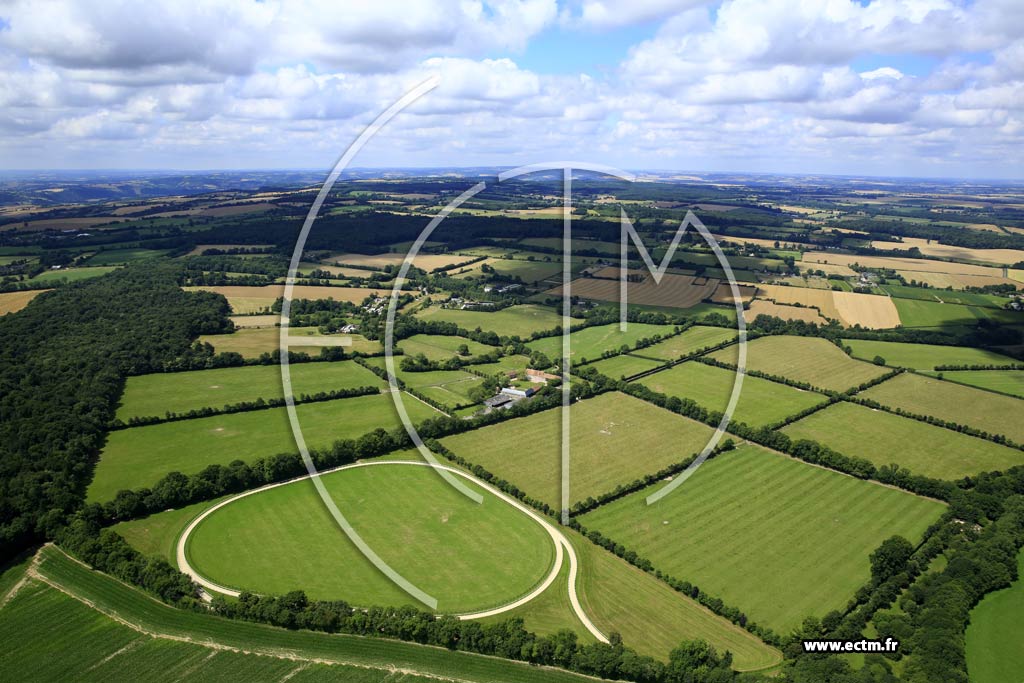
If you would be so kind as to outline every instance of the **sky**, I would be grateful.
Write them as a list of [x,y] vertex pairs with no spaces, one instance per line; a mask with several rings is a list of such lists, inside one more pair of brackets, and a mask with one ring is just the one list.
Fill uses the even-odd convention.
[[193,3],[176,0],[0,0],[0,169],[160,169],[329,168],[365,126],[415,84],[436,75],[441,84],[391,121],[352,162],[359,167],[510,166],[574,158],[630,169],[1009,179],[1024,179],[1024,15],[1020,0],[673,0],[207,0]]

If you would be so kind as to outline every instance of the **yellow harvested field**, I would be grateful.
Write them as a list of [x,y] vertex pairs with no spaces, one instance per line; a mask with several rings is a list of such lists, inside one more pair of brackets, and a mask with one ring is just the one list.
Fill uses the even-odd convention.
[[874,268],[886,268],[897,270],[981,275],[992,277],[1000,277],[1002,273],[1001,268],[977,265],[898,257],[868,256],[845,254],[838,254],[827,252],[806,252],[803,259],[803,268],[814,267],[811,263],[823,263],[849,266],[853,264],[858,264],[863,267]]
[[[733,294],[731,286],[728,282],[721,282],[711,297],[711,301],[715,303],[734,304],[736,300]],[[741,302],[751,301],[756,294],[757,287],[752,285],[737,284]]]
[[[209,291],[225,295],[233,312],[239,314],[266,312],[278,297],[282,297],[284,292],[284,283],[259,287],[253,286],[218,286],[184,287],[189,291]],[[390,294],[389,290],[340,287],[296,285],[293,290],[293,299],[329,299],[359,303],[369,295],[386,296]]]
[[993,224],[973,223],[974,224],[967,224],[967,228],[982,231],[988,231],[1000,233],[1004,231],[998,226]]
[[1024,283],[1024,270],[1009,269],[1008,272],[1009,278],[1016,282]]
[[967,287],[982,287],[988,285],[1010,284],[1015,285],[1019,288],[1024,288],[1024,281],[1020,281],[1020,276],[1014,278],[1014,272],[1021,273],[1022,271],[1009,270],[1010,278],[996,277],[984,275],[945,273],[934,273],[919,271],[909,271],[899,270],[895,271],[908,281],[917,281],[939,289],[950,287],[954,289],[963,289]]
[[355,278],[366,278],[374,275],[376,271],[363,269],[306,262],[299,263],[299,273],[307,273],[316,269],[323,270],[337,276]]
[[826,325],[828,321],[820,315],[817,309],[777,304],[766,300],[754,300],[744,312],[744,318],[749,324],[759,315],[766,315],[788,320],[799,320],[820,325]]
[[[665,273],[659,285],[649,275],[641,282],[628,283],[627,295],[629,303],[680,308],[689,308],[712,296],[720,284],[719,279]],[[607,301],[620,301],[620,280],[613,279],[581,278],[571,282],[571,291],[572,295],[588,299]],[[547,295],[562,296],[562,286],[546,291]],[[611,270],[618,274],[618,268],[604,268],[598,275]]]
[[838,311],[840,320],[848,325],[858,324],[862,327],[869,329],[888,329],[898,327],[901,323],[897,308],[890,297],[842,291],[831,292],[835,306]]
[[[775,248],[776,240],[757,238],[711,234],[720,244],[724,242],[731,242],[735,244],[752,244],[768,248]],[[786,244],[800,245],[802,243],[792,242],[787,242],[784,240],[778,240],[780,248]]]
[[871,245],[874,249],[904,251],[917,247],[925,256],[991,263],[1001,265],[1010,265],[1024,260],[1024,250],[1006,249],[979,249],[940,244],[933,241],[929,243],[927,239],[904,237],[902,243],[872,241]]
[[276,326],[280,321],[280,315],[274,314],[268,314],[266,315],[241,315],[229,316],[237,328],[263,328]]
[[0,228],[1,231],[20,230],[40,231],[47,230],[66,230],[90,228],[94,226],[106,224],[116,220],[123,221],[124,219],[112,216],[95,216],[87,217],[54,218],[33,220],[27,221],[27,227],[22,223],[9,223]]
[[[341,265],[351,265],[375,268],[382,268],[388,266],[401,266],[407,254],[403,252],[372,255],[349,253],[331,255],[330,259],[333,263]],[[416,267],[429,271],[438,268],[452,265],[469,260],[470,256],[459,254],[419,254],[414,261]]]
[[26,307],[30,301],[43,292],[52,290],[46,289],[39,290],[19,291],[14,292],[0,293],[0,315],[16,312]]
[[[201,342],[207,342],[214,346],[215,352],[236,352],[247,358],[255,358],[264,353],[278,353],[280,348],[280,328],[249,328],[240,329],[228,334],[204,335],[197,339]],[[309,337],[310,341],[309,347],[299,343],[289,346],[290,351],[319,355],[325,338],[330,336],[320,335],[317,328],[290,328],[289,339]],[[357,352],[369,354],[381,353],[383,348],[380,342],[368,340],[360,334],[334,336],[351,338],[351,345],[344,347],[345,353]]]
[[840,265],[825,263],[799,263],[801,272],[814,271],[821,271],[828,275],[838,275],[846,277],[856,276],[856,272],[846,265]]
[[883,329],[895,327],[900,324],[898,312],[890,297],[826,290],[764,284],[759,286],[759,298],[771,300],[779,304],[799,304],[806,307],[817,308],[824,317],[835,320],[848,327],[856,325],[871,329]]

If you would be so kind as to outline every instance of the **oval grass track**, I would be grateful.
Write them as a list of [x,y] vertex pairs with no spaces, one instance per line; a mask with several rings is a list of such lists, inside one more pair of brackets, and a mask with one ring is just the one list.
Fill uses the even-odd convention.
[[[477,505],[457,492],[426,466],[365,466],[342,470],[322,476],[323,483],[355,529],[386,562],[415,585],[437,598],[439,612],[468,612],[499,606],[527,593],[549,573],[556,553],[547,531],[529,517],[480,488],[469,485],[485,495],[485,504]],[[383,576],[350,542],[327,512],[308,478],[235,500],[201,520],[187,540],[188,561],[201,575],[218,584],[265,593],[281,593],[302,588],[313,598],[342,599],[361,606],[410,604],[414,600]]]
[[840,609],[869,578],[869,554],[887,537],[899,533],[915,543],[944,509],[943,504],[807,464],[754,446],[743,446],[706,463],[682,488],[650,507],[644,501],[654,488],[645,489],[582,516],[581,523],[647,558],[661,571],[692,583],[780,633],[787,633],[810,614],[820,617],[832,609]]

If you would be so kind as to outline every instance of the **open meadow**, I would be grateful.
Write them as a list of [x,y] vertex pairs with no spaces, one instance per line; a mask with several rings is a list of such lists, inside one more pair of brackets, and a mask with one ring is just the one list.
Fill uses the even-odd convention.
[[[654,391],[671,396],[690,399],[710,411],[724,412],[732,392],[736,375],[733,371],[694,361],[690,361],[642,378],[638,382]],[[768,426],[826,401],[827,397],[815,392],[800,389],[748,375],[744,379],[733,419],[753,427]]]
[[[808,383],[813,386],[836,391],[845,391],[884,374],[886,370],[868,363],[853,360],[834,344],[823,338],[788,336],[771,336],[755,339],[747,344],[747,369]],[[738,351],[736,345],[712,353],[710,357],[721,362],[736,364]]]
[[947,371],[942,373],[943,378],[951,381],[1018,397],[1024,398],[1024,370],[981,370],[977,371]]
[[[675,327],[668,325],[655,325],[640,323],[629,323],[625,332],[620,331],[619,322],[609,324],[589,327],[570,333],[570,358],[575,362],[591,361],[599,359],[603,351],[618,351],[623,345],[631,348],[643,339],[650,339],[657,335],[663,336],[673,334]],[[554,361],[562,356],[562,334],[535,340],[526,345],[532,350],[541,352]]]
[[[624,394],[608,393],[573,404],[570,410],[571,428],[570,504],[613,491],[618,484],[626,484],[684,460],[701,450],[714,432],[711,428]],[[445,438],[441,442],[455,454],[511,482],[527,494],[557,509],[560,505],[561,435],[561,408],[552,410]]]
[[[129,377],[116,417],[126,422],[132,417],[163,416],[168,412],[181,413],[205,407],[219,408],[227,405],[263,399],[283,399],[282,371],[279,365],[259,365],[186,372],[153,374]],[[351,360],[332,362],[296,363],[289,365],[293,394],[297,397],[308,394],[369,386],[384,387],[386,383],[370,371]]]
[[440,320],[454,323],[464,329],[473,330],[479,327],[483,330],[494,332],[500,336],[518,336],[524,338],[535,332],[550,330],[561,325],[562,316],[552,308],[531,304],[524,304],[510,307],[497,311],[447,309],[436,306],[418,312],[416,316],[425,320]]
[[1024,422],[1020,421],[1024,413],[1024,400],[980,390],[922,375],[904,373],[868,389],[857,396],[877,401],[884,406],[899,408],[914,414],[931,416],[949,422],[973,427],[994,434],[1003,435],[1018,443],[1024,443]]
[[811,465],[753,446],[741,446],[706,463],[677,491],[649,507],[644,500],[659,486],[649,487],[586,514],[579,520],[587,529],[594,529],[651,561],[656,568],[679,579],[689,581],[747,614],[750,619],[786,634],[809,615],[822,616],[831,609],[842,609],[848,600],[870,577],[868,556],[884,539],[899,533],[915,543],[944,510],[943,504]]
[[636,355],[667,361],[678,359],[731,340],[737,338],[737,331],[732,328],[726,328],[703,326],[698,325],[690,328],[680,334],[637,351]]
[[[119,490],[151,486],[169,472],[195,473],[212,464],[226,465],[237,459],[248,462],[260,457],[297,451],[285,408],[273,408],[131,428],[110,432],[86,496],[91,501],[103,502],[113,498]],[[356,438],[379,427],[390,430],[402,428],[391,394],[377,394],[296,406],[305,441],[311,448],[324,447],[339,439]],[[440,414],[436,410],[410,396],[404,396],[405,407],[414,423]]]
[[1011,357],[983,349],[964,347],[850,339],[843,340],[843,344],[850,347],[854,358],[871,361],[876,357],[881,357],[889,367],[908,367],[921,372],[933,372],[936,366],[947,365],[1010,365],[1020,362]]
[[[199,337],[198,341],[211,344],[217,352],[235,352],[246,358],[257,358],[264,353],[278,354],[280,349],[280,329],[274,327],[238,329],[229,334],[203,335]],[[321,335],[316,327],[291,327],[288,333],[290,339],[311,337],[311,346],[303,346],[299,344],[291,345],[290,350],[296,352],[303,352],[313,356],[319,355],[321,347],[316,342],[328,335]],[[380,354],[384,350],[381,342],[367,339],[360,334],[334,335],[333,336],[350,338],[352,345],[343,348],[348,353]]]
[[[437,598],[439,612],[476,611],[504,604],[524,595],[548,574],[555,556],[552,540],[539,524],[501,499],[473,484],[466,486],[485,497],[482,506],[465,496],[429,468],[419,464],[370,464],[326,474],[321,478],[330,495],[360,536],[393,568],[418,587]],[[187,540],[189,561],[202,576],[223,586],[277,594],[303,588],[312,599],[342,599],[359,606],[408,604],[413,600],[379,571],[350,542],[327,511],[310,480],[301,480],[241,498],[215,511],[199,523]]]
[[457,351],[460,346],[464,345],[468,347],[471,356],[485,355],[496,350],[495,348],[466,338],[455,336],[417,334],[405,339],[400,340],[396,345],[405,355],[414,356],[421,353],[430,360],[441,361],[458,356]]
[[877,466],[896,464],[917,474],[940,479],[951,480],[988,471],[1001,470],[1024,463],[1024,452],[937,426],[847,402],[840,402],[784,427],[781,431],[794,439],[811,439],[845,455],[865,458]]
[[[233,285],[185,287],[186,291],[210,291],[225,296],[233,312],[237,314],[261,313],[269,310],[275,301],[283,296],[285,288],[283,284],[260,286],[247,286]],[[293,290],[293,299],[330,299],[358,304],[369,296],[390,296],[391,291],[387,289],[376,289],[345,287],[305,285],[294,285]]]
[[1017,569],[1019,577],[1008,587],[985,596],[971,612],[966,634],[966,647],[967,667],[972,683],[1001,683],[1014,680],[1024,669],[1024,640],[1007,636],[1019,630],[1021,616],[1024,612],[1024,577],[1024,549],[1018,553]]
[[661,366],[664,362],[636,356],[631,354],[622,354],[587,365],[592,367],[602,374],[613,379],[623,379]]

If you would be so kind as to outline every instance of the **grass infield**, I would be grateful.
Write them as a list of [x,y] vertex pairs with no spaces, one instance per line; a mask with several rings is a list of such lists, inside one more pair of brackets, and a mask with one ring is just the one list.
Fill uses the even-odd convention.
[[[515,508],[471,483],[466,485],[486,497],[481,506],[461,494],[427,467],[399,464],[371,465],[334,472],[321,478],[329,493],[363,539],[395,570],[438,599],[441,612],[465,612],[496,606],[522,596],[545,577],[554,561],[554,543],[540,525]],[[266,593],[282,593],[302,588],[313,598],[342,599],[359,606],[408,604],[415,601],[385,577],[346,538],[320,500],[311,481],[305,480],[267,490],[232,502],[203,520],[188,539],[189,560],[199,572],[219,584]]]
[[933,373],[936,366],[945,365],[1009,365],[1019,362],[1012,358],[995,352],[967,347],[948,346],[865,340],[844,340],[843,344],[851,347],[853,357],[870,361],[879,356],[890,366],[910,368],[918,371]]
[[1024,611],[1024,578],[1024,549],[1018,555],[1018,579],[1007,588],[988,595],[970,612],[970,622],[966,634],[966,651],[968,672],[972,683],[1002,683],[1019,679],[1024,667],[1024,640],[1018,637],[1022,615]]

